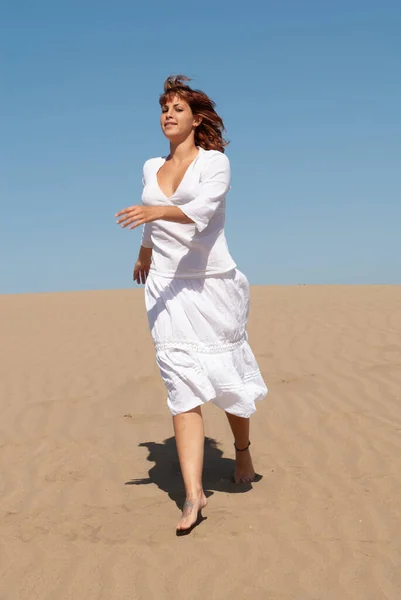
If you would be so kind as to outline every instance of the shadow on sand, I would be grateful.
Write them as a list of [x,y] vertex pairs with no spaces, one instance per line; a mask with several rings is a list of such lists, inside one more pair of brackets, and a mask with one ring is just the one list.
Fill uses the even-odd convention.
[[[161,443],[155,442],[144,442],[139,444],[140,447],[146,447],[149,452],[147,460],[156,463],[150,469],[148,478],[128,480],[125,485],[142,485],[155,484],[175,502],[178,508],[182,510],[185,499],[185,493],[177,453],[175,438],[171,437]],[[252,483],[234,484],[233,477],[235,463],[233,459],[224,457],[222,452],[219,448],[216,440],[206,437],[205,441],[203,483],[206,497],[210,497],[214,492],[237,493],[244,493],[252,489]],[[263,476],[257,474],[255,482],[259,481]]]

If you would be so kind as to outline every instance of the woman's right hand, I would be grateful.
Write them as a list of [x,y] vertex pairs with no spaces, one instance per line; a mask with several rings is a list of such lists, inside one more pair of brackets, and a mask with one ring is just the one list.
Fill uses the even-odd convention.
[[152,249],[148,248],[141,247],[139,255],[134,267],[133,275],[133,279],[136,283],[141,284],[145,284],[146,280],[148,276],[151,264]]
[[144,264],[139,258],[135,264],[133,274],[133,279],[136,283],[141,284],[139,283],[145,284],[146,280],[147,279],[150,267],[150,263],[149,263]]

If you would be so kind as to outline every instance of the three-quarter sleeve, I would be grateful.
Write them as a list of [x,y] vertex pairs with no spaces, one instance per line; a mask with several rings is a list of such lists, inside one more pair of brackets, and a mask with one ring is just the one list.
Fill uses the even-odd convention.
[[194,199],[185,204],[179,205],[182,212],[190,218],[195,223],[196,227],[199,232],[203,231],[208,225],[210,220],[223,201],[230,187],[230,165],[229,160],[222,152],[215,152],[210,157],[202,170],[199,191]]
[[142,232],[141,245],[146,248],[153,248],[153,244],[151,236],[151,229],[152,223],[146,223],[143,225]]
[[[142,227],[142,232],[141,245],[146,248],[153,248],[153,244],[151,236],[152,232],[152,223],[145,223]],[[143,169],[142,180],[143,185],[145,188],[146,182],[146,171],[147,161],[144,165]]]

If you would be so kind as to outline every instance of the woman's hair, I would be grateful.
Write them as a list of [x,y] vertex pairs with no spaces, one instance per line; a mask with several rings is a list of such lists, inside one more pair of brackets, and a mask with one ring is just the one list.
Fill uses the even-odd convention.
[[164,91],[160,97],[159,102],[162,107],[175,96],[177,96],[186,102],[190,107],[193,114],[202,117],[202,122],[195,128],[195,144],[206,150],[217,150],[224,153],[224,148],[228,143],[223,137],[222,133],[225,129],[223,121],[215,110],[215,104],[204,92],[190,88],[185,82],[191,81],[189,78],[183,75],[171,76],[167,78],[164,84]]

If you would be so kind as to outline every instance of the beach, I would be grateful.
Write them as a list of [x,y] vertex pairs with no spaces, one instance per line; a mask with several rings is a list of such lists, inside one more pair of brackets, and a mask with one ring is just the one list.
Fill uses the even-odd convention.
[[270,392],[251,419],[251,449],[259,481],[237,487],[231,480],[234,462],[233,441],[225,415],[210,403],[203,409],[206,433],[204,483],[208,502],[202,521],[187,537],[174,536],[184,494],[164,385],[158,371],[146,317],[142,289],[10,295],[0,295],[1,344],[0,349],[0,600],[203,600],[400,600],[401,588],[401,286],[295,285],[252,287],[248,337]]

